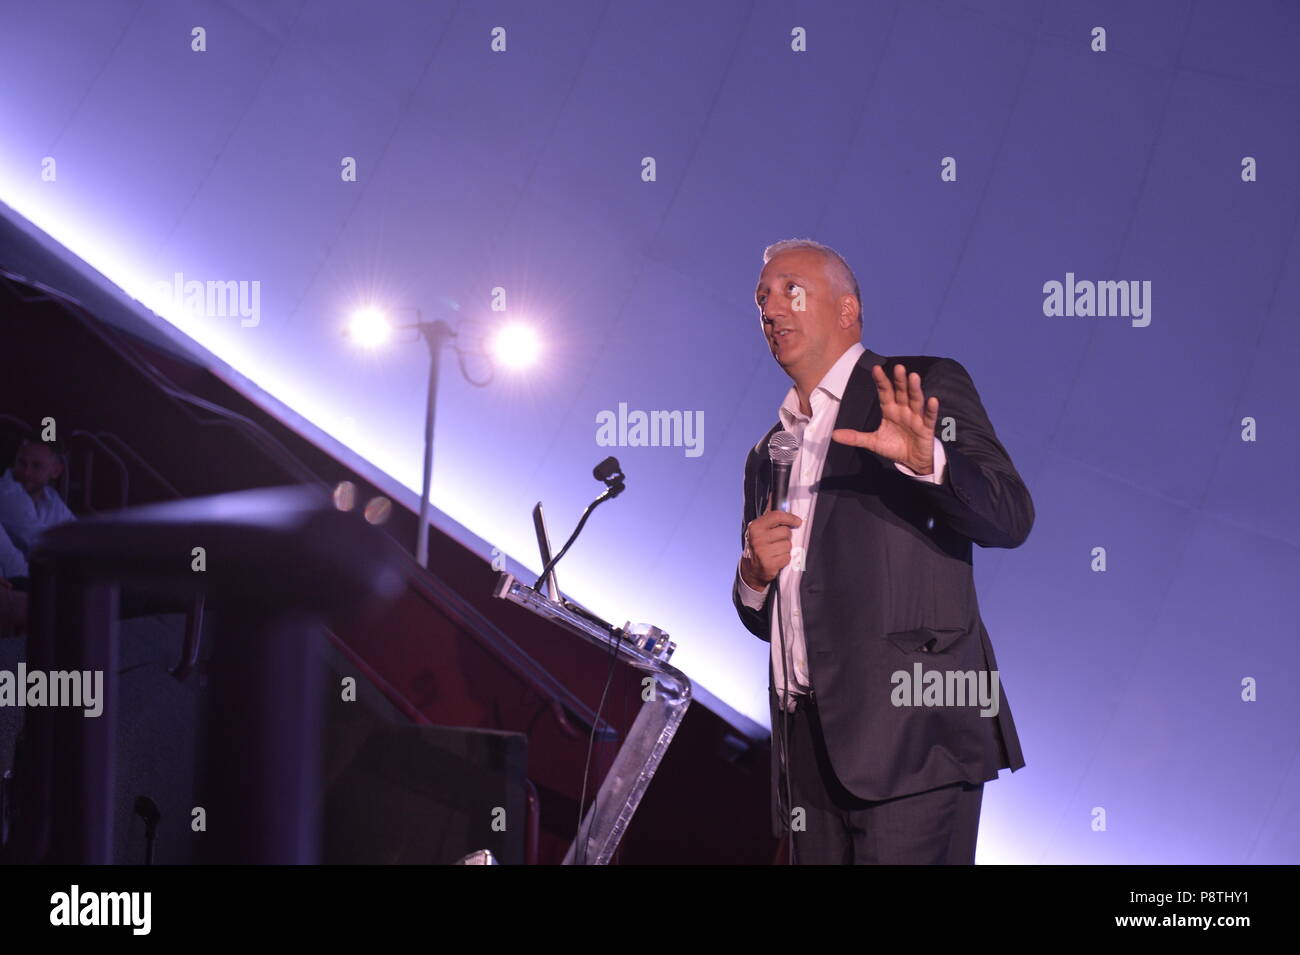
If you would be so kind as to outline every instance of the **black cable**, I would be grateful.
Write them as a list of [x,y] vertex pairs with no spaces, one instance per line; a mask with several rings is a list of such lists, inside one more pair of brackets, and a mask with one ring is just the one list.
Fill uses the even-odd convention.
[[785,784],[786,803],[784,817],[784,822],[789,838],[788,865],[795,865],[795,842],[791,816],[793,809],[792,786],[788,744],[789,730],[789,713],[787,707],[787,697],[791,697],[787,660],[787,656],[780,602],[780,572],[770,585],[775,587],[773,612],[777,615],[777,626],[780,645],[782,665],[782,689],[777,695],[778,706],[781,710],[781,730],[780,737],[781,759]]
[[[627,737],[627,732],[625,728],[628,726],[628,700],[630,691],[629,680],[637,671],[629,667],[624,670],[620,728],[624,741]],[[621,839],[615,856],[621,858],[623,844]]]
[[[778,806],[783,809],[782,817],[789,841],[788,865],[795,864],[794,834],[790,817],[793,809],[792,787],[788,745],[789,725],[789,716],[786,706],[786,697],[789,693],[789,680],[783,622],[780,607],[780,571],[769,585],[775,588],[773,595],[773,612],[776,616],[782,667],[782,687],[780,692],[776,692],[777,703],[781,712],[779,734],[775,724],[772,728],[773,733],[779,736],[776,748],[780,758],[781,771],[785,784],[785,806],[781,807],[781,786],[778,778],[777,794]],[[753,497],[756,514],[759,505],[758,500],[759,476],[757,467],[754,468]],[[770,637],[770,623],[769,619],[769,641]]]
[[[614,640],[610,643],[609,666],[605,683],[592,726],[584,769],[580,799],[578,805],[578,820],[575,841],[580,843],[579,851],[575,851],[575,864],[586,865],[588,840],[584,835],[582,829],[583,810],[590,772],[595,735],[600,724],[617,661],[617,647],[623,636],[622,629],[615,628],[612,634]],[[599,791],[596,792],[591,812],[593,824],[596,820]]]

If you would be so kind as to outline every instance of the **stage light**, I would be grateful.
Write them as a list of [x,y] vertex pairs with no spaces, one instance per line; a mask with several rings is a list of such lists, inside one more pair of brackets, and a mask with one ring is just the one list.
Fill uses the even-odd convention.
[[391,337],[392,327],[386,316],[377,308],[364,308],[354,313],[349,326],[349,335],[355,343],[366,348],[376,348],[384,344]]
[[492,339],[492,352],[498,363],[511,368],[522,368],[533,364],[540,353],[540,342],[533,328],[518,322],[512,322],[499,330]]

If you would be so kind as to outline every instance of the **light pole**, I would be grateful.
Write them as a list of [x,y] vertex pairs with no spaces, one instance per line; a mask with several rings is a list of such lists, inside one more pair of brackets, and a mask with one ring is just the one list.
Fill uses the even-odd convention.
[[428,537],[429,527],[428,516],[432,486],[433,472],[434,437],[441,353],[444,346],[451,343],[461,357],[460,367],[467,382],[477,387],[484,387],[492,381],[492,373],[483,381],[476,381],[466,371],[463,360],[465,352],[454,344],[459,332],[444,321],[422,322],[418,308],[416,327],[426,342],[430,355],[425,422],[421,497],[416,549],[416,559],[421,567],[428,567]]
[[[457,352],[461,373],[467,382],[476,387],[486,387],[495,375],[495,358],[515,367],[532,362],[537,350],[535,338],[526,326],[512,325],[501,328],[496,337],[494,353],[481,349],[466,349],[457,344],[461,330],[442,320],[424,321],[419,308],[392,309],[392,311],[412,311],[417,316],[414,324],[391,326],[383,312],[372,308],[357,313],[353,318],[350,333],[355,342],[372,347],[384,342],[393,331],[416,330],[428,346],[430,361],[427,385],[421,496],[415,557],[420,566],[428,567],[428,518],[432,486],[436,408],[442,350],[449,345]],[[465,359],[470,353],[489,358],[489,373],[483,380],[474,379],[465,365]],[[481,323],[462,319],[457,325],[481,325]]]

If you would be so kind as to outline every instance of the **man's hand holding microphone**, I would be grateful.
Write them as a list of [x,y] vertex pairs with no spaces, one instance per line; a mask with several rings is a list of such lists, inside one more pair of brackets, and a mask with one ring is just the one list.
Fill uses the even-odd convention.
[[763,591],[790,562],[792,557],[792,530],[802,524],[802,519],[788,511],[788,491],[792,465],[799,448],[799,439],[792,433],[783,430],[775,433],[770,439],[768,448],[771,465],[772,488],[769,509],[746,526],[745,543],[740,565],[740,574],[743,582],[755,591]]
[[792,529],[801,525],[802,521],[798,516],[781,510],[771,509],[748,524],[745,537],[746,546],[741,558],[740,569],[741,578],[747,586],[756,591],[763,591],[790,562],[792,554]]

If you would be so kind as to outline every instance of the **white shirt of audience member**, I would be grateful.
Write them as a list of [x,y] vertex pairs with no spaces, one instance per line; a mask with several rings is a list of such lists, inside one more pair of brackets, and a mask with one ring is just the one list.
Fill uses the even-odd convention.
[[0,525],[6,532],[13,545],[24,555],[28,554],[37,535],[46,528],[75,519],[74,515],[52,487],[42,485],[34,497],[26,483],[41,480],[47,482],[57,477],[62,470],[62,461],[49,449],[26,442],[19,450],[13,466],[0,477]]
[[8,579],[28,576],[28,565],[23,553],[17,549],[2,526],[0,526],[0,578]]

